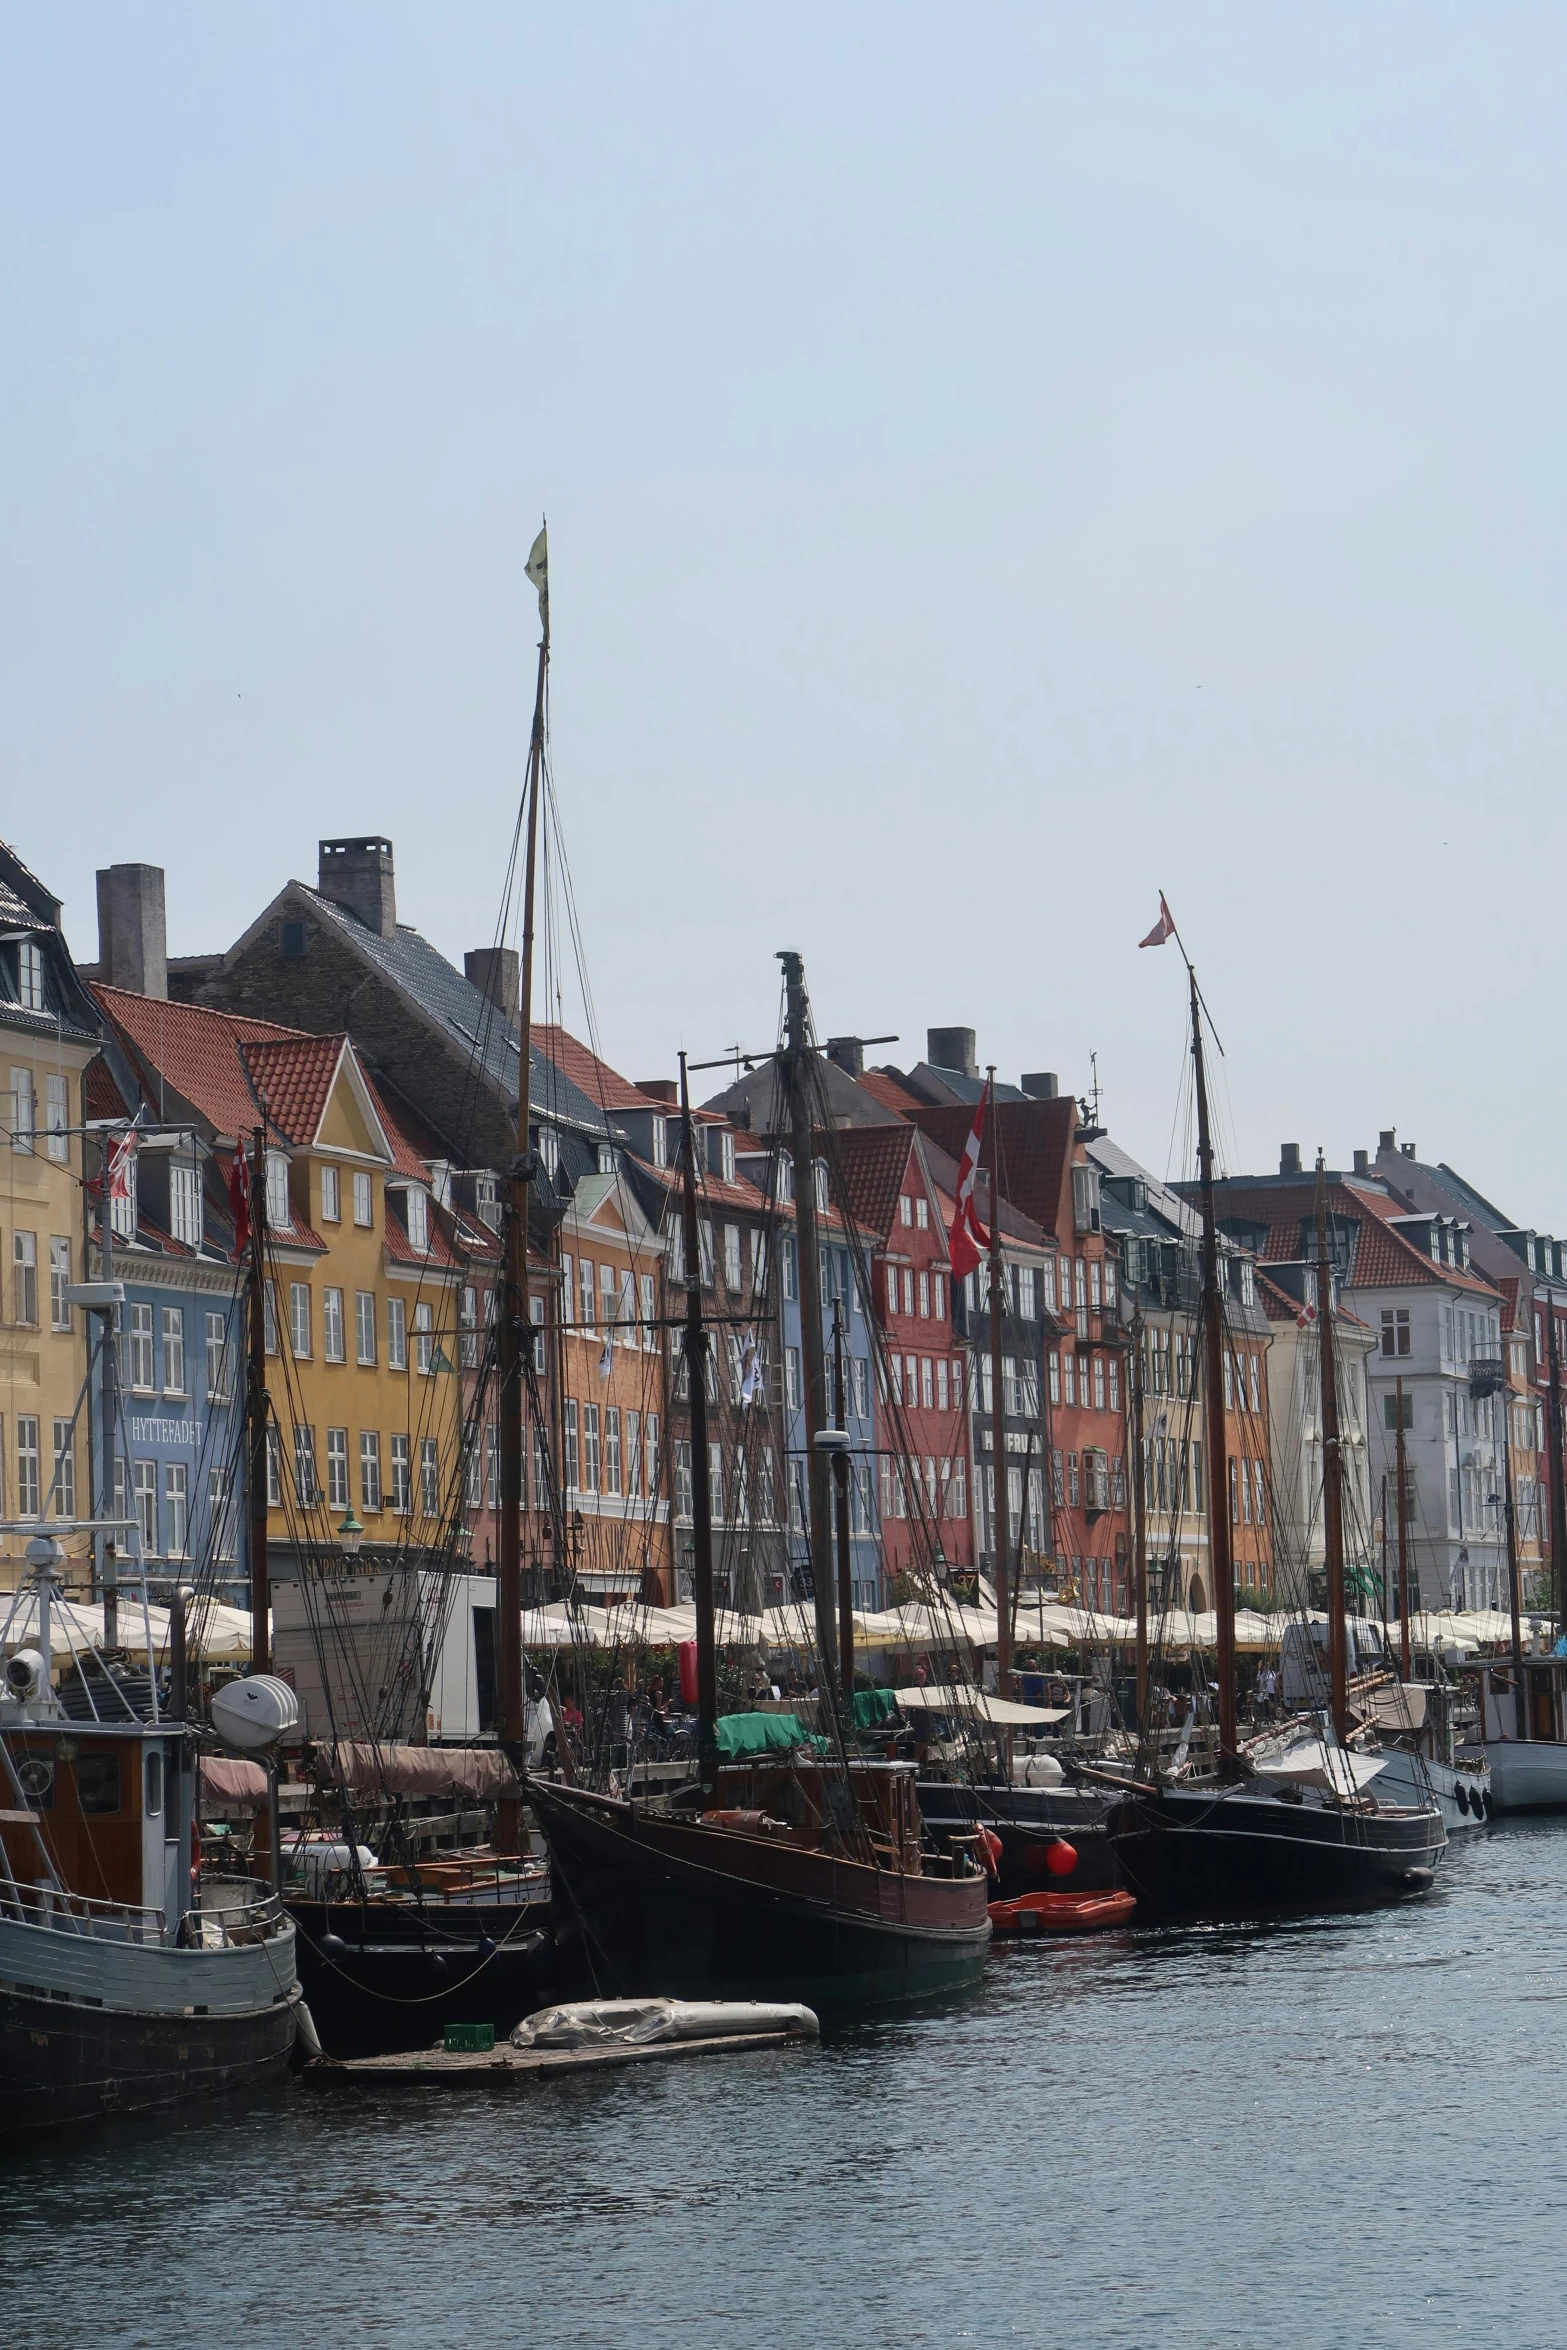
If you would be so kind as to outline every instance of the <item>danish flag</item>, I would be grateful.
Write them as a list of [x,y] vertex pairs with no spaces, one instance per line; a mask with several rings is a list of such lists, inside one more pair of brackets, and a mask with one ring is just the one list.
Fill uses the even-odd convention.
[[973,1271],[991,1243],[979,1220],[973,1196],[981,1149],[985,1116],[990,1090],[988,1081],[977,1108],[973,1126],[960,1165],[955,1212],[949,1244],[949,1261],[954,1282],[961,1281]]
[[1175,933],[1175,925],[1162,892],[1160,892],[1160,916],[1150,933],[1139,941],[1140,948],[1157,947],[1166,942]]

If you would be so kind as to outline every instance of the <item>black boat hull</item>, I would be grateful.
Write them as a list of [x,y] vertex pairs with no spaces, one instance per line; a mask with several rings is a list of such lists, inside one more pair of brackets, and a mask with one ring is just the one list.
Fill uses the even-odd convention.
[[1428,1891],[1447,1841],[1436,1810],[1363,1812],[1305,1802],[1293,1803],[1238,1784],[1232,1788],[1163,1788],[1139,1792],[1114,1802],[1106,1826],[1127,1887],[1138,1897],[1141,1917],[1224,1918],[1380,1906]]
[[[939,1893],[935,1881],[882,1879],[889,1902],[916,1885],[930,1918],[871,1914],[845,1890],[838,1899],[809,1885],[748,1881],[728,1868],[710,1867],[657,1842],[664,1825],[640,1819],[631,1806],[534,1781],[529,1797],[551,1851],[557,1901],[563,1914],[576,1912],[605,1993],[803,2001],[822,2013],[924,2000],[971,1985],[982,1972],[990,1935],[981,1886],[973,1886],[974,1915],[949,1926],[935,1921],[942,1907],[955,1912],[948,1879]],[[839,1869],[841,1881],[874,1871]],[[825,1885],[828,1873],[819,1866],[809,1874]],[[771,1856],[787,1872],[790,1855]],[[736,1870],[747,1856],[733,1854]]]
[[[1033,1891],[1099,1892],[1121,1888],[1123,1876],[1105,1823],[1113,1798],[1066,1788],[1016,1788],[921,1779],[917,1787],[921,1818],[937,1843],[943,1845],[955,1834],[970,1834],[980,1819],[1001,1842],[996,1898],[1014,1899]],[[1050,1866],[1048,1856],[1065,1842],[1076,1856],[1075,1865],[1059,1873]]]
[[0,2102],[7,2128],[38,2129],[165,2107],[264,2085],[286,2074],[296,2030],[295,2006],[287,2000],[248,2014],[198,2016],[132,2012],[8,1987],[0,1990]]
[[548,1900],[429,1905],[387,1901],[364,1903],[290,1898],[285,1905],[297,1928],[297,1969],[324,2053],[341,2058],[397,2053],[429,2047],[454,2023],[491,2023],[502,2037],[524,2016],[592,1985],[556,1944]]

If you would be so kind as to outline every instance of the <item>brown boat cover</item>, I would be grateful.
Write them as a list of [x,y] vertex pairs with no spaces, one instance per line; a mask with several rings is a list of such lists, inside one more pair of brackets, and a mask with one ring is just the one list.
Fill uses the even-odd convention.
[[253,1761],[232,1757],[202,1754],[199,1763],[201,1791],[216,1801],[256,1808],[265,1803],[268,1789],[267,1773],[263,1766]]
[[496,1750],[345,1742],[334,1748],[321,1748],[317,1772],[328,1781],[340,1775],[350,1792],[415,1796],[456,1795],[484,1801],[520,1790],[520,1783],[508,1759]]

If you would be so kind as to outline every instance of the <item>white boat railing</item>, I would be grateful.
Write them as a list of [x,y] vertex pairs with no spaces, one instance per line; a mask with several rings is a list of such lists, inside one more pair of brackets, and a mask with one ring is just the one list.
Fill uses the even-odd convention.
[[23,1882],[7,1878],[0,1881],[0,1914],[22,1923],[74,1931],[88,1936],[147,1944],[168,1941],[166,1915],[161,1909],[81,1895],[46,1884]]

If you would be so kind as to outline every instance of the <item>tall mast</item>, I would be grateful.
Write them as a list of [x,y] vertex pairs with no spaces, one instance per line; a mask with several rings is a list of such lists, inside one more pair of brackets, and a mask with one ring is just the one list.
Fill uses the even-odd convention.
[[1132,1365],[1129,1383],[1130,1439],[1129,1448],[1133,1473],[1134,1534],[1134,1602],[1136,1622],[1136,1675],[1137,1733],[1144,1740],[1148,1732],[1148,1634],[1147,1471],[1144,1430],[1144,1320],[1140,1306],[1135,1310],[1132,1326]]
[[1551,1543],[1558,1632],[1567,1631],[1567,1495],[1564,1491],[1563,1435],[1563,1408],[1560,1351],[1554,1293],[1548,1286],[1546,1292],[1549,1375],[1549,1413],[1550,1445],[1549,1458]]
[[[528,573],[538,587],[541,629],[526,791],[524,884],[519,1009],[519,1059],[515,1154],[507,1179],[501,1312],[496,1333],[501,1493],[497,1548],[497,1661],[499,1740],[515,1757],[526,1744],[526,1717],[521,1638],[521,1523],[525,1486],[526,1407],[525,1352],[532,1340],[528,1269],[528,1198],[535,1170],[531,1147],[531,1031],[536,863],[549,641],[546,533],[542,529],[529,556]],[[497,1805],[496,1848],[504,1854],[522,1851],[521,1796],[503,1793]]]
[[[101,1386],[103,1426],[100,1435],[101,1484],[98,1516],[120,1515],[114,1508],[116,1443],[119,1418],[119,1371],[116,1309],[110,1306],[100,1322]],[[112,1534],[100,1531],[93,1536],[99,1571],[106,1652],[118,1647],[118,1545],[124,1535],[118,1530]],[[102,1139],[101,1276],[106,1285],[113,1280],[112,1177],[114,1149],[106,1130]]]
[[701,1308],[702,1265],[697,1204],[694,1140],[689,1102],[685,1052],[680,1053],[683,1248],[686,1295],[685,1355],[691,1422],[693,1511],[693,1593],[696,1621],[699,1780],[705,1794],[712,1795],[716,1786],[716,1653],[706,1370],[707,1343]]
[[1320,1403],[1323,1468],[1324,1539],[1329,1629],[1330,1707],[1335,1735],[1340,1745],[1348,1744],[1347,1662],[1341,1454],[1333,1331],[1331,1264],[1327,1232],[1325,1166],[1319,1150],[1316,1168],[1315,1209],[1317,1248],[1316,1270]]
[[833,1304],[833,1351],[834,1417],[843,1442],[833,1448],[834,1505],[838,1560],[838,1624],[841,1688],[852,1699],[854,1676],[853,1566],[850,1534],[848,1422],[841,1297],[835,1294]]
[[1412,1679],[1409,1597],[1407,1484],[1404,1421],[1403,1382],[1401,1376],[1396,1381],[1395,1407],[1397,1424],[1395,1454],[1398,1522],[1398,1597],[1401,1649],[1401,1678],[1406,1684]]
[[1501,1392],[1503,1407],[1504,1511],[1508,1565],[1516,1735],[1520,1741],[1528,1740],[1529,1733],[1521,1634],[1521,1598],[1510,1440],[1511,1389],[1505,1386]]
[[251,1666],[258,1674],[270,1670],[270,1596],[268,1542],[268,1487],[265,1298],[266,1172],[264,1127],[254,1129],[250,1182],[250,1255],[249,1272],[247,1417],[249,1428],[249,1473],[250,1569],[252,1616]]
[[987,1069],[989,1112],[987,1144],[989,1185],[989,1329],[992,1394],[991,1401],[991,1445],[994,1493],[992,1514],[998,1639],[997,1644],[998,1693],[1004,1701],[1009,1694],[1012,1659],[1012,1632],[1008,1593],[1010,1527],[1008,1502],[1003,1369],[1003,1322],[1006,1294],[1006,1280],[1001,1247],[998,1117],[994,1065]]
[[1235,1637],[1233,1559],[1229,1510],[1225,1422],[1222,1385],[1224,1333],[1214,1196],[1213,1158],[1201,1024],[1201,1009],[1195,973],[1188,964],[1197,1119],[1202,1241],[1202,1308],[1205,1350],[1205,1434],[1208,1452],[1210,1555],[1217,1629],[1218,1721],[1221,1769],[1236,1747]]
[[786,994],[786,1043],[780,1062],[787,1102],[795,1200],[803,1358],[803,1395],[815,1627],[823,1693],[830,1705],[837,1686],[837,1641],[831,1570],[832,1552],[826,1457],[816,1440],[827,1421],[824,1403],[824,1358],[812,1140],[809,1015],[801,956],[787,950],[778,956],[784,967]]

